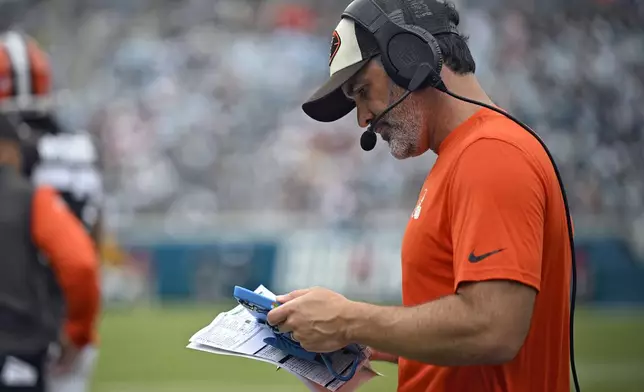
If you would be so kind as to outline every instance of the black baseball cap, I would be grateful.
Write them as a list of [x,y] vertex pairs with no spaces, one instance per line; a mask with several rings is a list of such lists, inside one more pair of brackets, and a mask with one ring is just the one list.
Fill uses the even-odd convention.
[[[349,17],[343,16],[332,35],[330,58],[330,77],[302,106],[303,111],[312,119],[322,122],[333,122],[345,116],[355,108],[355,102],[347,97],[342,90],[342,86],[361,70],[372,58],[380,54],[380,50],[374,37],[365,29]],[[347,8],[356,2],[371,1],[376,3],[381,9],[385,11],[392,21],[400,25],[410,25],[422,27],[434,36],[441,34],[454,33],[458,34],[458,16],[452,5],[442,0],[355,0]]]

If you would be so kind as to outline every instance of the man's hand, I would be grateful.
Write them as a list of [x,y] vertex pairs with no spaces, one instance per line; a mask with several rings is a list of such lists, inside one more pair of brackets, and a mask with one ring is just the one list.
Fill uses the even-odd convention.
[[72,368],[78,357],[80,353],[80,348],[75,345],[67,336],[67,335],[63,333],[60,338],[59,344],[60,348],[60,352],[58,356],[52,366],[52,372],[55,374],[61,374],[69,372]]
[[351,313],[352,302],[339,294],[323,288],[311,288],[313,289],[296,290],[286,295],[277,297],[277,301],[283,304],[268,313],[268,322],[272,325],[278,325],[281,332],[291,332],[292,338],[300,343],[302,347],[308,351],[321,353],[332,352],[340,349],[351,343],[347,338],[348,317]]

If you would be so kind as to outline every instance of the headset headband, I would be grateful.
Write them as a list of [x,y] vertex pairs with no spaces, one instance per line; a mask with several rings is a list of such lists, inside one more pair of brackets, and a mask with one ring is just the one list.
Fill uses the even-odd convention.
[[353,1],[345,10],[342,15],[351,18],[361,26],[374,35],[375,35],[381,27],[391,21],[384,10],[371,0],[366,1]]

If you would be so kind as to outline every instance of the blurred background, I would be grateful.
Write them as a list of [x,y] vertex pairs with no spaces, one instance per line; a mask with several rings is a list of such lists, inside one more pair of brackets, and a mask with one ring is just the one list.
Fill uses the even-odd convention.
[[[254,288],[262,283],[275,292],[321,284],[355,299],[384,303],[400,302],[399,250],[404,227],[434,158],[433,154],[402,162],[391,157],[384,142],[368,155],[358,147],[359,131],[353,114],[333,125],[317,123],[305,117],[299,106],[327,76],[330,35],[348,1],[245,0],[0,0],[0,27],[24,30],[52,56],[58,118],[68,130],[90,133],[99,147],[105,187],[104,234],[102,249],[104,313],[101,328],[101,351],[93,391],[246,391],[261,385],[264,391],[305,390],[287,373],[275,373],[270,366],[185,350],[188,338],[229,306],[234,284]],[[536,129],[553,151],[567,186],[577,236],[578,268],[577,361],[583,391],[644,391],[644,134],[644,3],[636,0],[458,0],[462,31],[469,35],[480,81],[495,101]],[[363,388],[368,391],[395,391],[396,368],[379,366],[386,376]]]

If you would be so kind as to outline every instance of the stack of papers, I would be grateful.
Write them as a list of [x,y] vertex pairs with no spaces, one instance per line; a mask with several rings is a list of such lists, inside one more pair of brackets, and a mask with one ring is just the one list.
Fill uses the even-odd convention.
[[[365,359],[361,362],[355,375],[351,380],[344,382],[333,377],[324,364],[296,358],[278,349],[264,343],[264,339],[275,336],[266,325],[259,323],[243,306],[239,305],[229,311],[221,313],[209,324],[191,337],[187,348],[217,354],[243,357],[270,363],[295,375],[312,391],[329,391],[350,392],[379,374],[371,369],[368,358],[372,355],[366,347],[363,353]],[[335,372],[343,376],[348,374],[357,354],[337,352],[330,357]],[[259,286],[254,292],[274,299],[275,295],[263,286]]]

